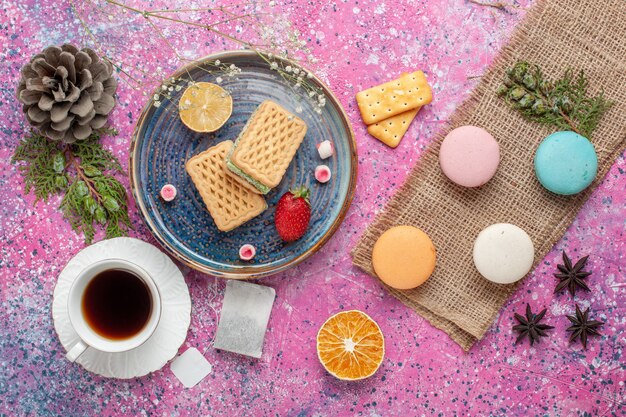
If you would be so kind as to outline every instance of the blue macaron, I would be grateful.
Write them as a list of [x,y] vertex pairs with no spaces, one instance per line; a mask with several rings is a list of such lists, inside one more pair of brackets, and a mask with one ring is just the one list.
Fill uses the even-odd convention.
[[560,131],[547,136],[541,143],[537,149],[534,160],[535,173],[540,183],[551,192],[562,195],[572,195],[580,192],[589,186],[596,176],[598,165],[597,155],[593,145],[588,139],[572,131]]

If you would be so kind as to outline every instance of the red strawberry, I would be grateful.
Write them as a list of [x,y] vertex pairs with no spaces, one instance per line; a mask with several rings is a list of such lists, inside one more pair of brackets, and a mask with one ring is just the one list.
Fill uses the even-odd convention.
[[275,214],[275,225],[279,235],[284,241],[289,242],[295,241],[301,238],[306,232],[311,216],[311,209],[309,199],[309,190],[305,187],[299,187],[284,194],[277,203]]

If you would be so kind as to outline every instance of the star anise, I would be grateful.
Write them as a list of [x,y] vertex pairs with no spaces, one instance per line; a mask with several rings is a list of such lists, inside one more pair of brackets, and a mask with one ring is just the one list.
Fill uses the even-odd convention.
[[524,338],[528,336],[531,346],[541,338],[547,336],[546,330],[552,329],[555,327],[544,324],[540,324],[540,322],[543,318],[547,310],[543,309],[539,314],[533,314],[529,305],[527,303],[525,317],[516,313],[514,316],[520,324],[514,326],[512,329],[520,333],[515,343],[519,343]]
[[576,303],[576,316],[567,316],[567,317],[573,325],[565,329],[569,332],[573,332],[570,336],[569,341],[571,342],[580,337],[580,339],[584,349],[587,349],[587,341],[588,335],[595,335],[599,336],[600,334],[597,329],[604,324],[604,322],[593,320],[589,320],[589,308],[583,312],[582,312]]
[[577,261],[573,266],[572,262],[565,252],[563,250],[563,257],[564,265],[558,264],[557,267],[560,272],[553,275],[560,280],[553,293],[559,292],[566,287],[573,297],[577,288],[580,288],[590,292],[590,289],[584,281],[587,276],[591,275],[591,272],[583,271],[584,268],[589,256],[585,256]]

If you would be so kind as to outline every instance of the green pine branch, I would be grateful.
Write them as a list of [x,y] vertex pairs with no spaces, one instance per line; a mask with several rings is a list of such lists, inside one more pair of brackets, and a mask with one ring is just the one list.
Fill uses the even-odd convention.
[[50,140],[35,132],[24,138],[16,148],[12,159],[12,163],[21,163],[18,168],[24,177],[26,193],[34,192],[37,201],[42,200],[46,201],[54,194],[63,194],[59,208],[70,224],[73,230],[84,235],[87,245],[93,241],[97,228],[104,228],[106,239],[121,236],[126,236],[132,227],[128,213],[128,206],[125,187],[112,175],[116,173],[124,173],[120,163],[111,152],[103,148],[99,139],[105,135],[117,135],[113,129],[102,129],[94,132],[88,139],[79,143],[64,144]]
[[571,130],[584,136],[590,138],[604,113],[614,104],[605,98],[603,91],[596,97],[588,97],[588,81],[582,69],[576,76],[571,69],[566,70],[563,78],[553,81],[546,79],[538,66],[524,61],[520,61],[507,71],[503,80],[503,84],[497,89],[497,94],[504,98],[511,106],[519,111],[526,119],[556,127],[562,130]]

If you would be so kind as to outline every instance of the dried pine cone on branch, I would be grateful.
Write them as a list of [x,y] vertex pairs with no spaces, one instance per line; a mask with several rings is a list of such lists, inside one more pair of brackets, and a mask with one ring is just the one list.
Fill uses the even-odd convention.
[[36,55],[22,69],[20,82],[17,89],[17,97],[22,104],[29,123],[39,130],[41,134],[55,141],[70,143],[83,140],[89,137],[93,131],[101,128],[106,124],[108,116],[115,104],[114,96],[118,82],[112,77],[113,67],[109,62],[100,59],[92,49],[86,48],[79,50],[74,46],[66,44],[60,47],[54,46],[47,47],[41,54]]

